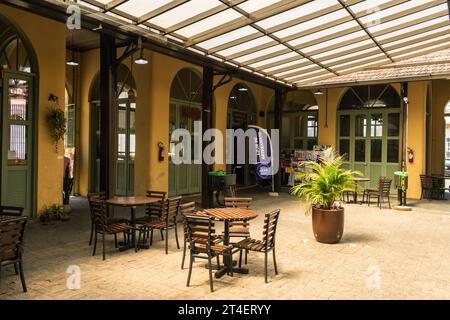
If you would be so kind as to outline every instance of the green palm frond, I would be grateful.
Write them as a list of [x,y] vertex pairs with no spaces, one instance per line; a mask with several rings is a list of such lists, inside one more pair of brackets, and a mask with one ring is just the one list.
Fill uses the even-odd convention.
[[338,155],[332,148],[328,148],[320,158],[320,163],[312,162],[306,162],[305,165],[309,172],[299,173],[297,177],[303,182],[295,186],[291,190],[291,194],[296,196],[306,202],[306,213],[310,213],[312,207],[319,207],[326,210],[330,210],[345,190],[350,189],[355,189],[356,185],[354,179],[357,176],[362,176],[361,172],[343,169],[342,166],[344,161],[343,157]]

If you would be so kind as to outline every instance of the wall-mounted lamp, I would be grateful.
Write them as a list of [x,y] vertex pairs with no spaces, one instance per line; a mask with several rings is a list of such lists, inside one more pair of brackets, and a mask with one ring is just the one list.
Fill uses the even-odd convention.
[[323,95],[324,94],[322,90],[321,89],[317,89],[314,93],[316,95]]
[[141,65],[145,65],[149,63],[149,61],[144,57],[142,44],[142,40],[143,39],[139,38],[138,43],[138,47],[139,47],[141,51],[140,55],[135,61],[135,63]]

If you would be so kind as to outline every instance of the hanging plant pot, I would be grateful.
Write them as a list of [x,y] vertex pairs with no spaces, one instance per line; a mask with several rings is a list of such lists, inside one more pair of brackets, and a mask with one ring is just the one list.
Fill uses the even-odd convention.
[[49,98],[50,101],[54,101],[55,105],[49,108],[46,119],[49,132],[51,138],[55,146],[55,152],[58,153],[58,145],[59,141],[63,139],[66,132],[66,121],[64,112],[58,105],[58,98],[53,95],[52,94]]

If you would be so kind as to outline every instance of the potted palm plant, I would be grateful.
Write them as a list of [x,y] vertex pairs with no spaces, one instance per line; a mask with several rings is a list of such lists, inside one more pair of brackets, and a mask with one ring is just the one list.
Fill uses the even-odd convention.
[[312,223],[314,236],[318,242],[331,244],[339,242],[343,235],[344,223],[344,209],[338,200],[344,191],[349,189],[354,190],[355,185],[354,177],[362,174],[356,171],[342,169],[343,157],[336,154],[332,148],[328,148],[319,159],[319,162],[308,162],[305,164],[308,170],[304,173],[300,173],[298,177],[302,182],[291,189],[291,194],[306,201],[306,214],[312,213]]

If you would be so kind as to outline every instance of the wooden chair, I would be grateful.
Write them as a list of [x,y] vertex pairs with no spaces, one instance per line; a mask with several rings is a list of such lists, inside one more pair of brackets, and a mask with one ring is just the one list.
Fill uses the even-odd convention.
[[240,253],[239,263],[239,267],[241,267],[242,259],[242,250],[254,251],[266,254],[265,255],[265,282],[268,283],[268,254],[271,250],[273,253],[273,258],[274,262],[275,274],[278,274],[275,251],[275,242],[276,230],[280,211],[281,210],[277,209],[265,215],[264,223],[263,238],[262,240],[257,240],[250,238],[246,238],[237,243],[232,246],[235,248],[237,248]]
[[[178,237],[177,226],[177,218],[182,196],[168,198],[165,202],[164,211],[162,218],[157,220],[152,220],[146,223],[140,223],[138,244],[141,240],[142,237],[144,242],[149,236],[150,240],[150,245],[152,245],[153,237],[153,230],[160,230],[161,234],[165,233],[165,253],[168,254],[168,233],[169,229],[175,229],[175,237],[178,249],[180,249]],[[150,236],[147,235],[150,233]]]
[[8,206],[0,206],[0,215],[14,216],[18,216],[18,217],[23,215],[24,208],[20,207]]
[[146,216],[136,219],[136,223],[140,224],[144,224],[153,221],[158,221],[162,219],[163,213],[165,207],[166,192],[158,191],[147,191],[147,197],[157,198],[159,200],[156,202],[148,205],[145,210]]
[[378,185],[377,189],[367,189],[364,191],[368,205],[369,207],[371,202],[371,198],[377,198],[377,207],[378,205],[381,211],[381,209],[385,198],[387,198],[389,206],[389,209],[391,209],[390,198],[390,190],[392,182],[392,179],[389,179],[385,177],[380,177],[378,181]]
[[23,253],[23,243],[24,233],[27,221],[27,217],[19,217],[6,220],[0,222],[0,283],[1,281],[1,271],[3,266],[14,265],[16,275],[20,275],[23,291],[27,293],[27,288],[23,268],[23,261],[22,257]]
[[[215,225],[214,220],[210,217],[201,216],[197,214],[196,216],[187,216],[186,218],[187,232],[190,250],[190,258],[189,271],[187,281],[187,285],[189,288],[193,264],[195,258],[206,259],[208,260],[208,264],[210,287],[211,292],[213,292],[212,260],[215,256],[219,265],[219,255],[228,255],[231,260],[232,253],[232,246],[230,245],[226,246],[221,244],[216,243],[215,230]],[[233,277],[233,271],[231,267],[228,271]]]
[[[195,216],[197,213],[195,209],[195,202],[189,202],[184,204],[180,204],[180,208],[179,213],[181,217],[183,220],[183,228],[184,240],[183,253],[182,258],[181,269],[184,269],[184,265],[186,253],[189,241],[188,236],[188,231],[187,227],[186,218],[188,216]],[[217,235],[213,235],[213,240],[215,244],[222,242],[222,238],[221,237]],[[220,263],[218,260],[217,265],[218,263],[218,268],[220,268]]]
[[94,198],[96,200],[106,200],[107,198],[106,193],[104,192],[97,192],[95,193],[88,193],[87,196],[88,201],[90,210],[91,228],[89,244],[89,246],[92,245],[92,241],[93,239],[95,226],[94,221],[94,217],[93,206],[92,206]]
[[432,180],[431,176],[421,174],[420,176],[421,188],[421,195],[420,199],[424,199],[423,198],[425,195],[425,199],[431,198],[433,189]]
[[97,235],[100,234],[102,235],[102,250],[103,260],[107,259],[106,258],[105,247],[105,235],[114,235],[115,243],[115,247],[118,248],[117,238],[117,234],[123,233],[124,237],[124,242],[129,242],[131,237],[131,233],[134,229],[129,222],[125,220],[121,222],[111,222],[107,215],[107,206],[104,200],[97,199],[93,199],[92,204],[92,209],[94,216],[94,240],[93,257],[96,253],[97,241]]
[[446,192],[445,183],[445,178],[438,176],[432,175],[431,177],[432,191],[432,198],[438,200],[444,200],[445,198],[445,190]]
[[[229,237],[240,237],[246,238],[250,237],[249,223],[247,219],[243,221],[229,221]],[[232,198],[228,197],[224,199],[225,203],[225,207],[234,208],[244,208],[249,209],[252,204],[253,198],[240,198],[236,197]],[[248,251],[245,251],[245,263],[247,263]]]

